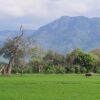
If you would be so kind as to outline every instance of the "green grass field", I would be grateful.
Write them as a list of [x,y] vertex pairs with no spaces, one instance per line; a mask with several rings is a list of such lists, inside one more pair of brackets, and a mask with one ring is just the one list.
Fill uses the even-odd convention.
[[37,74],[35,75],[25,75],[21,77],[19,76],[12,76],[8,77],[0,76],[0,100],[100,100],[100,77],[99,75],[86,78],[84,75],[77,75],[73,74],[69,75],[51,75]]

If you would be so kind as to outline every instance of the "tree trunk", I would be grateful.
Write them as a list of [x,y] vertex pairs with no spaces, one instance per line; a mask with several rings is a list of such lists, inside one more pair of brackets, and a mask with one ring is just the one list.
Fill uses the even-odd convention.
[[4,75],[11,75],[12,67],[14,59],[14,57],[10,57],[12,58],[10,59],[8,65],[5,65],[0,71],[1,74]]
[[7,66],[6,71],[6,75],[11,75],[12,67],[14,60],[14,56],[10,58],[12,59],[9,60],[9,64]]
[[5,71],[6,65],[5,66],[4,65],[0,71],[1,74],[4,75],[5,75]]

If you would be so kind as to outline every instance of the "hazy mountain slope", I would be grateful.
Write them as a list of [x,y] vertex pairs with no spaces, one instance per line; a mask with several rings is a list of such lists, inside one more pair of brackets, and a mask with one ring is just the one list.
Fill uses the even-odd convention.
[[64,16],[59,19],[38,29],[35,33],[36,36],[35,37],[42,48],[43,47],[45,49],[49,49],[59,52],[63,53],[78,47],[82,48],[86,50],[91,50],[89,49],[100,47],[100,18],[89,18],[81,16],[76,17],[72,17]]
[[[34,39],[37,40],[38,43],[43,49],[48,50],[53,50],[58,52],[63,53],[67,52],[73,49],[78,47],[82,48],[86,50],[89,50],[95,48],[99,48],[100,46],[100,18],[89,18],[82,16],[72,17],[66,16],[64,16],[60,18],[51,23],[48,24],[44,26],[39,28],[37,31],[31,30],[25,30],[25,36],[30,36]],[[0,31],[0,46],[6,39],[6,38],[10,37],[14,37],[14,36],[18,35],[19,31],[12,31],[6,30],[8,31]]]

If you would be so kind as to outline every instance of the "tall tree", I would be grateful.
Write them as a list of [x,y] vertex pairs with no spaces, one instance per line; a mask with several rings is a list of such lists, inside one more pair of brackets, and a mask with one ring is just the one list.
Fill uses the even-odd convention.
[[19,45],[23,36],[24,33],[23,32],[22,25],[20,28],[20,35],[14,38],[7,41],[6,42],[0,52],[1,55],[3,55],[3,57],[8,59],[9,61],[7,65],[3,68],[1,72],[2,72],[2,74],[6,75],[10,75],[12,70],[13,62],[14,64],[14,59],[16,58],[17,54],[19,51]]
[[[74,49],[71,53],[67,54],[66,61],[66,72],[74,72],[72,71],[79,72],[77,70],[79,69],[76,67],[79,67],[76,63],[75,65],[75,60],[82,52],[83,54],[83,50],[79,49],[81,48],[78,48]],[[77,65],[78,66],[76,66],[76,65]]]

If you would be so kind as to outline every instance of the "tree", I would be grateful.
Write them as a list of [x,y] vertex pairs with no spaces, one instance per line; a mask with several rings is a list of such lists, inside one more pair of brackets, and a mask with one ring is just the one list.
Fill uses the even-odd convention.
[[80,69],[78,68],[81,67],[77,64],[75,64],[75,59],[82,53],[83,53],[82,49],[78,48],[74,49],[71,53],[67,54],[66,59],[66,68],[65,66],[67,74],[69,72],[73,72],[78,73]]
[[86,68],[88,74],[89,71],[90,72],[91,69],[95,66],[96,62],[96,56],[92,54],[86,53],[80,53],[76,59],[75,60],[75,64],[79,64],[81,66]]
[[100,74],[100,48],[96,48],[96,49],[91,50],[90,53],[97,56],[97,61],[95,66],[93,70],[93,72],[96,72],[94,73],[99,72]]
[[33,74],[35,72],[36,73],[43,72],[44,63],[43,60],[44,54],[43,50],[40,49],[36,47],[35,48],[31,48],[31,50],[30,50],[32,54],[31,58],[29,62],[29,65],[32,69]]
[[11,73],[13,64],[18,52],[20,51],[19,46],[20,43],[24,33],[23,32],[22,27],[21,25],[20,30],[21,33],[19,34],[22,34],[12,39],[10,39],[7,41],[6,42],[3,47],[0,51],[0,54],[4,56],[3,57],[8,59],[9,61],[7,65],[5,65],[7,66],[2,69],[2,74],[6,75],[10,75]]
[[62,55],[55,52],[49,51],[48,51],[43,58],[44,63],[45,61],[45,67],[44,65],[45,71],[46,72],[50,71],[48,72],[51,73],[49,72],[53,73],[59,73],[57,72],[61,73],[59,72],[64,72],[65,61],[65,57]]
[[46,53],[44,57],[43,56],[44,61],[46,61],[50,63],[50,65],[63,66],[65,62],[65,57],[62,55],[55,52],[50,51]]

